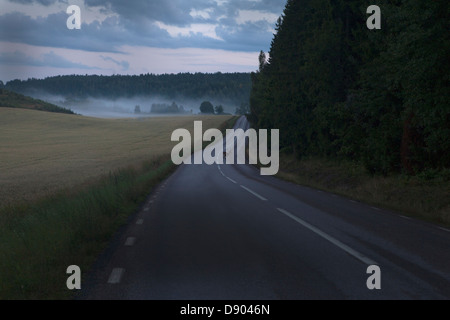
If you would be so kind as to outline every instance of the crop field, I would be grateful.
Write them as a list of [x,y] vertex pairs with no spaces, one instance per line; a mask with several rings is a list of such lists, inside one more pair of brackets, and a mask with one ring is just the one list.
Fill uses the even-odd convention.
[[229,116],[205,116],[167,117],[132,119],[101,119],[20,109],[0,108],[0,201],[2,205],[37,199],[51,194],[59,190],[68,188],[88,182],[119,168],[139,165],[143,162],[162,155],[169,154],[177,142],[171,142],[171,134],[175,129],[184,128],[192,131],[194,120],[202,120],[204,128],[217,128],[229,118]]

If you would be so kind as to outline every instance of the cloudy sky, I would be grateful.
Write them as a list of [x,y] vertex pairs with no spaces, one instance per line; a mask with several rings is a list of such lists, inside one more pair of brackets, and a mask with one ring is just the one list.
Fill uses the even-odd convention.
[[[40,78],[61,74],[128,74],[196,72],[246,72],[256,70],[258,65],[258,54],[260,50],[268,51],[273,35],[276,21],[283,11],[286,0],[17,0],[0,0],[0,80],[7,81],[14,79]],[[68,30],[66,23],[70,15],[65,12],[70,5],[78,5],[81,10],[81,30]]]

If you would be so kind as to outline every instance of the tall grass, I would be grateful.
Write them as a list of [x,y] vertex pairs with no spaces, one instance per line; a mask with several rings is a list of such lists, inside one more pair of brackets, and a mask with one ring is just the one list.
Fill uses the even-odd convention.
[[291,155],[283,154],[280,157],[280,171],[278,176],[293,182],[340,194],[360,201],[400,212],[406,215],[443,225],[450,226],[450,173],[449,169],[438,172],[429,172],[415,177],[399,174],[393,174],[389,176],[372,176],[359,164],[346,161],[334,161],[315,158],[298,160]]
[[136,210],[154,186],[176,168],[168,158],[160,158],[145,163],[139,168],[130,168],[118,170],[95,181],[75,189],[63,191],[39,201],[0,208],[0,299],[52,299],[71,298],[71,293],[66,286],[67,275],[66,270],[69,265],[77,265],[86,271],[120,225],[124,224],[131,213]]

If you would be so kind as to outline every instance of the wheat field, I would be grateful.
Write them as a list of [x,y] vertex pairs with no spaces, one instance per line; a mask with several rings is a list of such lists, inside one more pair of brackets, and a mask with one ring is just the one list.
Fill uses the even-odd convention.
[[35,199],[52,194],[57,191],[76,186],[123,167],[134,166],[158,156],[169,154],[177,142],[171,142],[171,134],[175,129],[185,128],[192,132],[194,120],[202,120],[204,129],[220,127],[231,116],[206,116],[166,117],[135,119],[101,119],[20,109],[0,108],[0,205],[6,205]]

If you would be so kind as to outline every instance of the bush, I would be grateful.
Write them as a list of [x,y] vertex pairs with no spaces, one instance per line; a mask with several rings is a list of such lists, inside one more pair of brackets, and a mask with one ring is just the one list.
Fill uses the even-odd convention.
[[201,105],[200,108],[200,112],[204,114],[214,114],[215,112],[214,107],[212,103],[208,101],[204,101]]
[[216,105],[215,112],[216,114],[220,115],[224,114],[224,107],[221,105],[217,106]]

